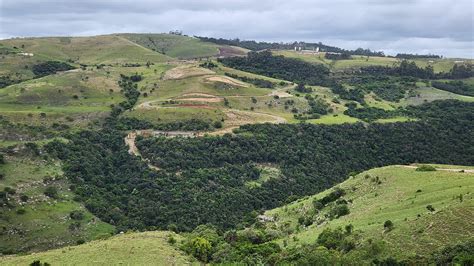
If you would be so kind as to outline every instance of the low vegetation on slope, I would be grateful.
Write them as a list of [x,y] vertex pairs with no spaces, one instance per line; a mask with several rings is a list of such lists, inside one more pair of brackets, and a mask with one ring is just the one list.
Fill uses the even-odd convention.
[[175,241],[180,240],[179,236],[171,232],[157,231],[158,232],[128,233],[115,236],[106,240],[94,241],[82,245],[64,248],[23,256],[11,256],[0,258],[0,264],[5,265],[28,265],[36,261],[53,265],[117,265],[121,264],[132,265],[184,265],[191,264],[195,260],[178,250],[169,243],[171,238]]
[[69,190],[70,184],[63,175],[60,162],[41,155],[41,148],[33,142],[15,147],[1,149],[0,154],[0,253],[5,254],[24,252],[40,251],[67,245],[71,245],[109,236],[114,233],[114,227],[101,221],[85,209],[83,205],[75,200],[75,195]]
[[[182,246],[185,251],[198,240],[202,243],[209,243],[209,248],[203,253],[188,252],[203,261],[222,263],[265,264],[324,265],[362,265],[369,264],[382,265],[445,264],[456,263],[467,266],[473,262],[474,242],[474,226],[469,218],[474,215],[474,167],[437,165],[428,167],[392,166],[374,169],[354,175],[342,183],[321,193],[298,200],[258,216],[254,224],[244,229],[227,231],[223,233],[208,225],[199,227],[189,234],[184,234],[186,238]],[[430,168],[436,171],[417,171]]]
[[[123,63],[141,63],[152,62],[154,63],[167,61],[169,57],[153,51],[119,36],[109,35],[85,37],[55,37],[33,38],[22,38],[3,40],[0,43],[6,46],[19,48],[24,52],[33,54],[32,57],[45,57],[53,60],[68,61],[85,64],[100,64]],[[11,56],[20,56],[13,53]]]
[[214,44],[204,42],[196,38],[181,35],[163,34],[122,34],[120,35],[142,46],[159,53],[175,58],[185,59],[192,58],[212,57],[218,55],[219,51],[218,46]]

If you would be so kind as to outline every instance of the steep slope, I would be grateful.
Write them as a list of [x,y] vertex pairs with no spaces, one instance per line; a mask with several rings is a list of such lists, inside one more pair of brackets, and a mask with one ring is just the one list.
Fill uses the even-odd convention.
[[[277,242],[293,248],[307,244],[316,244],[320,234],[326,230],[351,225],[355,236],[347,237],[356,244],[347,256],[357,257],[372,243],[378,243],[381,247],[374,257],[382,258],[390,256],[399,259],[405,259],[417,256],[425,257],[445,246],[453,245],[474,239],[474,225],[469,217],[474,215],[474,167],[437,165],[438,171],[417,171],[417,167],[393,166],[373,169],[354,176],[336,187],[344,192],[342,196],[334,198],[325,204],[317,203],[336,190],[333,188],[318,194],[266,212],[263,217],[270,222],[264,222],[266,230],[277,230],[285,236],[278,238]],[[340,217],[332,216],[339,205],[347,205],[349,213]],[[387,226],[385,221],[391,221],[392,226]]]
[[40,251],[109,236],[115,231],[113,226],[103,222],[89,212],[83,205],[74,200],[74,195],[70,190],[70,185],[63,175],[60,161],[48,159],[39,155],[39,147],[32,143],[25,146],[1,149],[9,154],[2,157],[4,162],[0,164],[0,253],[5,254]]
[[179,236],[171,232],[157,231],[155,232],[133,233],[128,233],[115,236],[106,240],[100,240],[87,243],[82,245],[64,248],[23,256],[13,256],[0,258],[0,264],[5,265],[27,265],[37,260],[55,265],[117,265],[121,264],[132,265],[184,265],[191,264],[193,259],[174,248],[168,241],[169,237],[172,236],[179,240]]

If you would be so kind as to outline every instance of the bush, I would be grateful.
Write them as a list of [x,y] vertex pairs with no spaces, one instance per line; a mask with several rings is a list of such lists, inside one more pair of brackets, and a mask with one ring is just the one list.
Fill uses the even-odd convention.
[[196,237],[190,241],[189,246],[189,251],[191,255],[192,255],[199,260],[204,262],[208,262],[212,254],[211,252],[212,248],[211,244],[207,239],[200,237]]
[[29,199],[30,198],[26,195],[22,194],[20,197],[20,200],[24,202],[27,202]]
[[69,216],[70,216],[71,219],[79,221],[83,219],[84,217],[84,213],[82,211],[78,210],[75,210],[71,212]]
[[45,189],[44,194],[47,196],[54,199],[58,199],[59,197],[58,191],[56,187],[52,186],[49,186]]
[[213,123],[213,127],[216,128],[222,128],[222,126],[223,126],[221,121],[216,121]]
[[332,208],[329,214],[330,214],[330,217],[334,217],[337,218],[341,217],[350,213],[350,212],[349,208],[347,204],[337,204],[336,206]]
[[431,205],[427,205],[426,207],[430,212],[434,212],[435,210],[435,208]]
[[329,249],[337,249],[342,246],[343,241],[345,237],[345,236],[341,228],[337,228],[333,230],[329,229],[331,228],[325,228],[318,237],[317,242],[318,244],[323,246]]
[[384,223],[384,228],[389,231],[393,229],[394,225],[392,221],[390,220],[386,220]]
[[26,210],[22,208],[20,209],[19,209],[15,212],[20,215],[27,213],[26,212]]

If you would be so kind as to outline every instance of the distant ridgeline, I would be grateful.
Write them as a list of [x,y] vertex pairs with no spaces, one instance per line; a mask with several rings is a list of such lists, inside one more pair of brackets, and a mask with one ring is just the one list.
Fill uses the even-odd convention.
[[[474,165],[474,123],[474,103],[463,103],[456,101],[446,101],[440,113],[438,101],[412,108],[411,113],[421,120],[414,122],[364,125],[360,123],[339,125],[288,124],[280,125],[263,124],[242,126],[235,135],[197,138],[137,138],[137,145],[144,159],[163,170],[153,171],[138,157],[129,154],[123,143],[123,134],[113,129],[106,129],[99,132],[85,131],[71,136],[69,143],[52,142],[45,146],[51,156],[56,156],[63,160],[65,174],[73,184],[71,188],[88,209],[103,220],[117,226],[118,230],[167,228],[188,231],[200,224],[210,223],[224,229],[252,223],[259,211],[276,207],[300,197],[319,192],[336,184],[351,173],[387,165],[423,162],[451,164]],[[261,182],[261,186],[247,186],[249,182],[261,181],[262,165],[268,165],[280,169],[281,175]]]
[[274,43],[264,42],[257,42],[253,40],[227,39],[195,36],[204,42],[210,42],[222,45],[229,45],[236,46],[248,49],[254,51],[264,50],[269,49],[275,49],[292,50],[296,47],[302,47],[305,49],[311,49],[319,47],[320,51],[327,52],[339,53],[343,53],[353,55],[376,56],[384,56],[384,53],[379,51],[372,51],[368,49],[359,48],[355,50],[347,50],[340,48],[323,44],[321,42],[317,43],[296,42],[290,43],[280,43],[272,42]]

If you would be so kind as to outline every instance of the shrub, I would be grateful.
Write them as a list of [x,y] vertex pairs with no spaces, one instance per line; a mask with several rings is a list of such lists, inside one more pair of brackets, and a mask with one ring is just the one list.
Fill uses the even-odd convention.
[[45,189],[44,194],[47,196],[51,198],[55,199],[59,198],[59,196],[57,188],[53,186],[49,186]]
[[84,214],[82,211],[78,210],[75,210],[70,213],[70,217],[71,219],[80,221],[81,220],[84,218]]
[[23,194],[20,196],[20,200],[24,202],[26,202],[30,199],[29,198],[27,195]]
[[436,171],[436,168],[432,166],[428,165],[423,165],[418,167],[417,166],[416,171]]
[[40,260],[37,260],[33,261],[31,264],[30,262],[30,266],[50,266],[50,264],[46,262],[42,263],[41,262]]
[[389,231],[393,229],[394,225],[392,221],[390,220],[386,220],[384,223],[384,228]]
[[26,212],[26,210],[22,208],[20,209],[19,209],[15,212],[20,215],[27,213]]
[[435,210],[435,208],[431,205],[427,205],[426,207],[430,212],[434,212]]
[[223,126],[221,121],[215,121],[213,124],[214,128],[222,128],[222,126]]
[[168,238],[167,242],[172,245],[174,245],[176,243],[176,239],[171,235],[169,235]]
[[318,237],[317,242],[318,244],[323,246],[329,249],[338,249],[342,244],[345,237],[343,232],[341,228],[337,228],[333,230],[329,229],[331,228],[325,228]]
[[332,208],[330,212],[330,217],[333,217],[338,218],[345,215],[349,214],[350,212],[349,208],[347,204],[338,204]]
[[193,256],[199,260],[204,262],[208,262],[210,258],[211,254],[212,247],[210,242],[206,239],[201,237],[195,237],[195,238],[191,240],[188,247],[190,252]]

